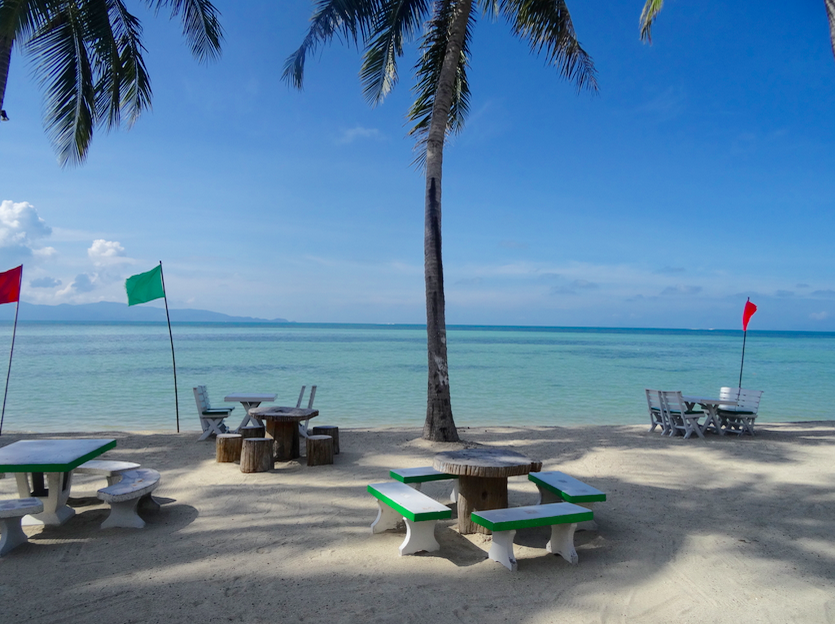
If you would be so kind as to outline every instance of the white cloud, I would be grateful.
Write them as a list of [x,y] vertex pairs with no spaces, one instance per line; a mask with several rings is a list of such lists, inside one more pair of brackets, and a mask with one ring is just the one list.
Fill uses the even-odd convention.
[[829,316],[828,312],[824,311],[820,311],[822,312],[812,313],[809,315],[812,320],[821,321],[827,319]]
[[88,293],[95,289],[98,281],[97,276],[85,273],[77,275],[73,281],[66,287],[57,293],[58,296],[70,296],[82,293]]
[[341,136],[335,141],[339,144],[348,144],[360,139],[372,139],[379,140],[383,138],[383,136],[378,129],[372,128],[366,128],[358,126],[357,127],[343,131]]
[[4,255],[15,256],[19,258],[30,257],[37,248],[34,241],[47,237],[51,234],[52,230],[38,214],[36,209],[27,202],[20,202],[16,203],[9,200],[3,200],[0,204],[0,249],[4,250]]
[[87,251],[88,257],[92,260],[95,265],[99,266],[125,262],[127,261],[124,247],[118,241],[107,241],[103,239],[98,239],[93,241],[92,245]]

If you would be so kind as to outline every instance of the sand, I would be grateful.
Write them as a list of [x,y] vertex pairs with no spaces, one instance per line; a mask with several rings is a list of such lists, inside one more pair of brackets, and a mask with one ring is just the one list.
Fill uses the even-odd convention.
[[[119,444],[104,457],[134,461],[161,471],[157,498],[164,503],[160,511],[145,513],[145,529],[99,529],[108,509],[94,497],[101,480],[89,475],[76,475],[70,502],[78,514],[62,526],[26,529],[31,541],[0,560],[0,612],[3,622],[199,623],[218,622],[525,622],[650,622],[770,622],[835,623],[835,423],[758,424],[756,438],[671,439],[646,432],[646,426],[589,427],[461,428],[462,445],[421,441],[419,428],[341,429],[341,453],[333,466],[306,467],[304,459],[281,464],[268,473],[242,474],[235,464],[216,464],[213,442],[197,442],[197,433],[3,434],[0,444],[37,437],[116,437]],[[544,462],[544,470],[561,470],[606,492],[609,499],[594,510],[599,530],[576,533],[577,566],[544,551],[548,528],[520,530],[516,537],[517,573],[485,558],[490,536],[457,534],[454,520],[440,522],[436,531],[440,552],[399,557],[404,531],[372,535],[369,528],[376,515],[376,501],[365,491],[366,484],[387,480],[389,468],[430,465],[434,453],[466,446],[507,446]],[[509,481],[510,506],[536,504],[538,491],[524,476]],[[430,483],[422,491],[445,502],[448,483]],[[14,478],[0,479],[0,498],[16,497]]]

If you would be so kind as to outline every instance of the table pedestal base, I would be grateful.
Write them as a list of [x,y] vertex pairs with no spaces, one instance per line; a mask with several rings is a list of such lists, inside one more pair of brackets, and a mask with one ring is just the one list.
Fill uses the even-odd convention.
[[471,521],[470,514],[474,511],[483,511],[506,508],[508,504],[507,478],[498,478],[476,477],[460,475],[458,480],[459,486],[459,492],[457,509],[458,515],[458,528],[460,534],[467,534],[478,533],[491,534],[490,530]]
[[36,497],[43,503],[44,509],[42,513],[25,516],[22,521],[22,525],[61,525],[74,515],[76,511],[66,505],[69,496],[72,478],[72,472],[45,473],[47,481],[47,491],[42,490],[43,473],[34,473],[33,478],[34,492],[29,480],[29,473],[15,473],[20,498]]
[[299,427],[297,422],[283,422],[271,419],[265,419],[265,425],[267,434],[273,438],[273,446],[274,460],[284,462],[292,460],[300,457],[300,446]]

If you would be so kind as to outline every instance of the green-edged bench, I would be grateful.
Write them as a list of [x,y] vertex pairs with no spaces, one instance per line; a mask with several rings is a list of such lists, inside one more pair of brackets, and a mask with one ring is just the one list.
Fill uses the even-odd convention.
[[458,492],[458,476],[437,471],[430,466],[413,468],[395,469],[390,469],[390,477],[396,480],[410,485],[416,490],[420,491],[422,483],[431,481],[448,480],[453,480],[453,487],[450,496],[450,501],[457,504]]
[[[540,504],[544,504],[564,501],[577,504],[592,510],[592,503],[606,501],[606,494],[601,491],[559,471],[547,471],[545,472],[529,473],[528,479],[537,485],[540,495]],[[597,524],[593,520],[579,524],[578,530],[597,530]]]
[[405,522],[407,530],[406,538],[399,548],[400,555],[412,554],[421,551],[436,551],[441,548],[434,536],[434,530],[437,520],[451,518],[451,509],[403,483],[395,481],[367,485],[367,491],[378,500],[378,516],[371,526],[372,533],[378,533],[395,528],[402,518]]
[[493,531],[492,544],[488,553],[489,558],[500,563],[512,571],[517,571],[517,562],[513,550],[513,540],[517,529],[551,525],[551,538],[544,548],[550,553],[560,555],[571,564],[576,564],[578,559],[573,540],[577,523],[592,520],[593,512],[584,507],[571,503],[563,502],[493,510],[472,512],[470,520]]

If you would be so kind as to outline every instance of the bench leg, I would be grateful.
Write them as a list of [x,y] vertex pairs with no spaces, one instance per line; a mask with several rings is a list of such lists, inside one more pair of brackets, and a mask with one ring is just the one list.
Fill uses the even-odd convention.
[[542,505],[547,504],[564,502],[562,498],[552,492],[537,484],[540,496],[540,499],[538,504]]
[[422,551],[431,552],[439,550],[440,546],[433,534],[437,520],[426,520],[418,522],[414,522],[404,518],[407,530],[406,537],[399,549],[401,556]]
[[21,516],[16,517],[0,519],[0,556],[4,556],[10,551],[28,541],[28,537],[23,531],[21,525]]
[[552,525],[551,539],[546,545],[546,550],[550,553],[560,555],[571,564],[577,564],[579,559],[574,546],[574,535],[577,525],[575,522],[570,524],[558,524]]
[[513,572],[517,570],[517,561],[514,555],[513,546],[513,541],[516,533],[515,529],[506,531],[494,531],[492,535],[492,543],[488,554],[488,558],[498,562]]
[[139,516],[136,511],[139,500],[139,498],[135,498],[130,500],[119,502],[110,502],[111,512],[107,519],[101,525],[102,529],[118,527],[125,528],[143,528],[146,524]]
[[453,485],[452,490],[450,496],[450,502],[457,504],[459,491],[458,483],[458,479],[453,479]]
[[[595,520],[593,519],[587,521],[581,522],[577,524],[577,531],[598,531],[598,526]],[[590,510],[593,510],[593,503],[577,503],[577,504]]]
[[403,520],[402,516],[387,505],[381,501],[378,500],[378,514],[371,526],[372,533],[380,533],[391,529],[395,529],[399,523]]

